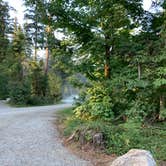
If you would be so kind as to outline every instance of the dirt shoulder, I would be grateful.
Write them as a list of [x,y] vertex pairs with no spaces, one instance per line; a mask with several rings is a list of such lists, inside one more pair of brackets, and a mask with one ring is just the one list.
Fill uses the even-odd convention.
[[83,159],[91,162],[93,166],[109,166],[112,161],[115,160],[116,156],[114,155],[108,155],[104,153],[105,152],[99,149],[95,149],[90,145],[88,144],[81,146],[79,143],[72,140],[71,141],[67,141],[68,137],[65,137],[63,134],[64,130],[64,126],[62,121],[61,121],[58,117],[56,122],[55,122],[57,130],[59,131],[61,140],[62,140],[64,146],[72,153],[78,156]]

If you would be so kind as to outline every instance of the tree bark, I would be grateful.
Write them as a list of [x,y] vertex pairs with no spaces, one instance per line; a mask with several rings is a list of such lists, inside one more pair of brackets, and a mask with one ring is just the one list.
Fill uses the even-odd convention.
[[160,109],[159,116],[159,120],[163,120],[166,119],[162,116],[163,112],[164,110],[165,112],[165,99],[164,95],[160,95]]
[[[34,43],[35,45],[34,51],[36,51],[34,52],[34,59],[35,59],[35,61],[37,60],[37,38],[39,37],[37,35],[38,34],[38,28],[37,28],[37,20],[36,20],[36,22],[35,22],[35,43]],[[37,18],[36,18],[37,19]]]
[[47,46],[46,48],[46,55],[45,68],[45,72],[46,76],[48,72],[48,68],[49,56],[49,50]]
[[35,42],[35,47],[34,52],[35,50],[34,55],[35,62],[37,59],[37,46]]
[[[34,51],[35,51],[34,56],[35,62],[37,59],[37,48],[38,34],[38,16],[36,12],[35,15],[35,47]],[[35,7],[35,11],[37,11],[37,4]]]
[[138,61],[138,79],[141,80],[141,65]]
[[110,71],[111,67],[110,69],[110,47],[108,43],[109,37],[107,36],[105,36],[106,45],[105,46],[105,59],[104,74],[105,78],[110,78],[110,73],[111,75]]

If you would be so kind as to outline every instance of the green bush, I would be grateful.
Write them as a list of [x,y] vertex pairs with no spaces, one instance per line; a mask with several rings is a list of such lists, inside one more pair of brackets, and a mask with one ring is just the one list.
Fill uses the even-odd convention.
[[54,99],[52,97],[48,96],[41,96],[33,95],[32,97],[31,95],[27,101],[27,105],[37,106],[38,105],[42,105],[53,104],[54,103]]
[[86,94],[82,95],[80,100],[77,100],[77,104],[78,106],[78,101],[81,101],[80,106],[79,106],[74,110],[76,117],[86,120],[95,120],[100,119],[108,121],[112,120],[114,117],[112,100],[109,94],[109,92],[107,88],[102,88],[104,87],[102,83],[95,83],[92,87],[88,88]]
[[145,149],[151,151],[154,157],[159,160],[166,160],[166,145],[165,147],[166,132],[163,128],[157,129],[155,125],[153,126],[147,126],[145,127],[141,126],[141,123],[137,123],[132,121],[126,123],[117,125],[107,125],[105,124],[103,128],[105,130],[101,131],[104,133],[106,142],[106,149],[107,153],[111,154],[114,153],[118,155],[121,155],[125,153],[131,149],[136,148],[141,149]]
[[61,93],[62,86],[62,82],[61,78],[56,75],[52,72],[51,71],[48,75],[48,89],[49,87],[48,95],[52,97],[52,99],[53,97],[55,101],[60,101],[62,98],[62,91]]
[[8,85],[7,87],[8,83],[8,77],[3,74],[5,73],[0,73],[0,99],[5,99],[9,96],[8,91]]
[[31,94],[31,90],[30,85],[28,81],[23,81],[25,82],[10,82],[9,85],[10,92],[9,92],[10,94],[9,95],[11,99],[11,103],[18,105],[22,105],[27,104],[28,99],[29,99]]
[[106,142],[107,152],[111,153],[115,153],[116,154],[121,155],[125,153],[129,150],[133,148],[137,148],[139,145],[141,139],[140,136],[140,128],[141,128],[140,124],[129,123],[129,122],[124,124],[118,125],[106,126],[104,130],[105,135],[106,139]]

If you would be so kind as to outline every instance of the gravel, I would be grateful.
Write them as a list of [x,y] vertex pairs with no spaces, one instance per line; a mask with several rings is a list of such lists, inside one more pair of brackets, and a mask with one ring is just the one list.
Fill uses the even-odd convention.
[[32,107],[20,108],[11,108],[5,105],[4,103],[0,102],[0,166],[91,166],[90,162],[79,158],[70,152],[63,146],[54,122],[55,122],[56,118],[55,111],[71,106],[71,104],[62,104],[51,106]]

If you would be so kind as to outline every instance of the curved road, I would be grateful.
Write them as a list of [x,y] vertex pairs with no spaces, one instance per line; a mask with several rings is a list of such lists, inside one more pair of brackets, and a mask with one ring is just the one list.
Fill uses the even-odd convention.
[[91,165],[90,162],[81,159],[75,156],[65,149],[61,143],[54,123],[56,118],[55,111],[71,106],[71,104],[62,104],[50,106],[31,107],[21,108],[12,108],[6,105],[0,100],[0,166],[87,166]]

